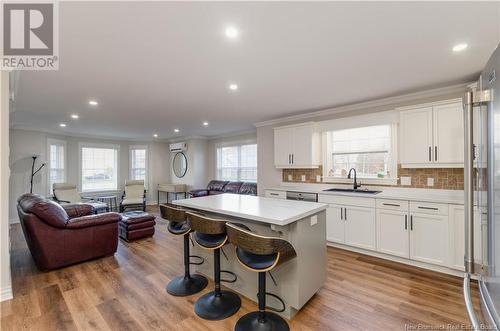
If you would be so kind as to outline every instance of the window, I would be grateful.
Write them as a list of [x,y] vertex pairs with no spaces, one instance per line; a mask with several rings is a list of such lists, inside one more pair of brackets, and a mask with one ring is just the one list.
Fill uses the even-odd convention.
[[327,143],[328,147],[327,160],[327,178],[346,178],[350,169],[354,167],[357,171],[358,178],[377,179],[392,179],[396,176],[395,153],[393,153],[395,146],[393,142],[393,133],[395,130],[394,125],[388,124],[386,125],[380,125],[331,131],[327,133]]
[[82,191],[97,191],[118,190],[118,155],[119,149],[117,146],[101,145],[80,145],[81,161],[81,187]]
[[133,180],[144,180],[146,188],[147,186],[147,160],[148,156],[147,150],[148,152],[147,146],[130,146],[130,172],[129,177]]
[[257,182],[257,144],[241,144],[243,145],[223,146],[217,148],[217,178],[221,180],[242,181],[246,181]]
[[66,145],[65,141],[58,140],[52,139],[48,139],[48,156],[49,180],[49,193],[52,194],[52,188],[54,183],[64,183],[66,180],[66,172],[65,168],[66,160]]

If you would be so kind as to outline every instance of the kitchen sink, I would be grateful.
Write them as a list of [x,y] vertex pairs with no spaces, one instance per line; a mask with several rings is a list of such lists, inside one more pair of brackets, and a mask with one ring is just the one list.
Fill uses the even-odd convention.
[[369,194],[377,194],[381,192],[381,191],[372,190],[356,189],[338,188],[333,188],[329,189],[326,189],[322,191],[329,192],[337,192],[350,193]]

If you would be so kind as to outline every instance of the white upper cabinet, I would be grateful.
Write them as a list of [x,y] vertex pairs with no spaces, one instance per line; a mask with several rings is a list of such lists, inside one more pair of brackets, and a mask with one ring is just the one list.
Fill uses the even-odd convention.
[[307,123],[303,124],[276,128],[274,130],[275,166],[278,168],[317,168],[320,164],[320,138],[319,134],[316,130],[314,123]]
[[431,162],[432,152],[432,111],[433,113],[432,107],[425,107],[401,112],[400,117],[401,164],[415,164]]
[[442,102],[407,108],[402,108],[400,112],[400,162],[403,168],[428,167],[463,167],[464,153],[463,111],[461,102],[457,100]]

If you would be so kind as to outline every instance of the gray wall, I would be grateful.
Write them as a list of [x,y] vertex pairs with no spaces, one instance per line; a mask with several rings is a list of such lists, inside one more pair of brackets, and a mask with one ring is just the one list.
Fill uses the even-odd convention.
[[[145,142],[102,139],[57,135],[36,131],[10,129],[10,165],[11,169],[10,184],[9,217],[11,222],[17,222],[16,200],[21,194],[29,192],[32,154],[40,155],[37,165],[47,161],[47,140],[51,138],[66,141],[67,159],[67,182],[79,183],[78,173],[79,169],[78,161],[79,143],[97,143],[118,145],[120,148],[118,181],[120,190],[114,193],[121,197],[121,188],[129,177],[129,146],[134,145],[147,145],[149,149],[148,170],[149,185],[147,197],[148,203],[156,200],[157,192],[156,188],[158,183],[165,183],[170,181],[170,171],[168,167],[170,163],[170,157],[167,142]],[[47,171],[45,167],[34,179],[34,193],[45,195],[49,194]]]
[[188,190],[206,187],[208,179],[207,171],[208,165],[208,157],[207,150],[208,142],[206,139],[198,138],[184,140],[187,144],[187,151],[184,152],[187,158],[187,162],[188,166],[187,171],[184,177],[179,178],[173,173],[172,164],[174,153],[170,153],[170,159],[169,163],[170,171],[170,175],[172,183],[186,184]]

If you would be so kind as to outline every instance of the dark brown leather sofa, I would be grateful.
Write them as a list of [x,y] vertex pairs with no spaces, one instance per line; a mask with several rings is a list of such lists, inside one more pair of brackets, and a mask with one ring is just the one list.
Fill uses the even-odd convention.
[[106,213],[94,215],[94,208],[87,204],[68,204],[63,206],[35,194],[25,194],[18,198],[17,209],[25,238],[36,265],[41,270],[49,270],[95,258],[112,255],[116,252],[118,241],[118,223],[121,219],[121,215],[117,213]]
[[257,195],[257,184],[252,182],[242,182],[240,181],[236,182],[216,180],[211,180],[208,185],[206,189],[198,189],[189,191],[188,193],[190,197],[198,197],[225,193],[229,193],[249,195]]

